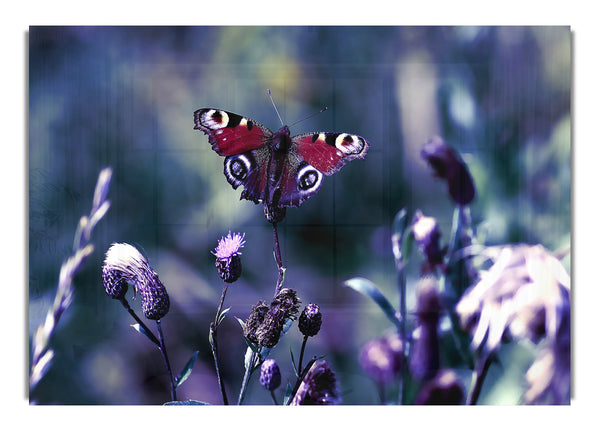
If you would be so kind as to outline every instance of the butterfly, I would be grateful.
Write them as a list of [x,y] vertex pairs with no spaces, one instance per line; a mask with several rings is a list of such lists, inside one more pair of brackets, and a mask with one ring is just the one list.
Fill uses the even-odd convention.
[[256,121],[228,111],[214,108],[205,108],[194,111],[195,129],[203,131],[207,135],[214,151],[224,157],[224,175],[234,189],[243,186],[240,199],[246,199],[258,203],[263,203],[270,208],[299,207],[302,202],[317,193],[321,186],[323,175],[331,175],[336,172],[348,161],[365,158],[369,144],[362,136],[346,133],[316,132],[290,136],[289,126],[284,125],[275,133]]

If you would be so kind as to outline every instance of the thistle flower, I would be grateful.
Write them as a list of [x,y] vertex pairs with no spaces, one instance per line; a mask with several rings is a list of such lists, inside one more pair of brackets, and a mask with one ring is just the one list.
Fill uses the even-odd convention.
[[442,307],[437,289],[435,280],[428,277],[420,281],[417,287],[417,308],[416,312],[418,324],[419,336],[415,339],[414,350],[411,355],[410,367],[413,374],[418,380],[427,380],[433,377],[438,371],[440,364],[440,359],[438,333],[438,326]]
[[540,245],[508,245],[500,247],[488,247],[482,255],[489,257],[494,263],[487,272],[482,272],[481,280],[466,292],[456,306],[462,328],[473,333],[472,346],[478,349],[484,342],[487,351],[496,351],[505,333],[518,338],[527,338],[536,343],[544,336],[552,342],[556,340],[560,325],[570,312],[570,278],[557,258]]
[[276,389],[280,386],[281,382],[281,373],[279,367],[274,359],[266,359],[261,366],[260,376],[259,380],[261,385],[267,390],[272,391]]
[[359,357],[359,362],[363,369],[377,384],[382,385],[392,382],[401,372],[404,361],[404,352],[403,343],[400,337],[396,332],[390,335],[382,338],[374,339],[366,343],[361,350]]
[[422,266],[421,271],[423,275],[434,273],[437,267],[444,267],[443,261],[446,251],[446,247],[440,248],[441,231],[435,218],[424,216],[420,210],[417,210],[413,218],[412,228],[412,232],[415,240],[427,261]]
[[419,392],[415,401],[415,405],[461,405],[465,403],[465,392],[463,386],[455,373],[449,370],[444,370],[437,374],[435,378],[426,383]]
[[451,198],[456,204],[463,205],[467,205],[472,202],[475,196],[475,187],[470,173],[466,165],[457,151],[453,148],[445,143],[442,138],[435,136],[422,148],[421,157],[425,159],[434,170],[434,175],[440,178],[445,179],[448,185],[448,191]]
[[139,291],[142,297],[142,308],[146,317],[153,320],[158,320],[166,315],[170,307],[170,301],[166,289],[144,256],[134,247],[125,243],[114,243],[107,252],[102,271],[103,285],[108,296],[114,299],[122,299],[127,291],[127,282],[134,287],[134,294]]
[[335,374],[325,360],[318,360],[313,364],[300,385],[290,405],[334,405],[341,403],[341,397],[337,385]]
[[322,314],[318,305],[310,303],[306,306],[302,312],[299,317],[298,323],[298,327],[301,333],[305,336],[315,336],[319,331],[321,327],[322,321]]
[[269,309],[260,325],[256,331],[256,336],[260,345],[264,347],[270,348],[274,347],[277,343],[283,330],[285,324],[288,319],[294,320],[299,310],[300,301],[294,290],[287,288],[282,288],[271,303]]
[[240,277],[242,269],[240,257],[241,253],[240,249],[245,245],[244,234],[235,233],[233,237],[230,231],[226,237],[222,237],[213,253],[216,257],[215,265],[220,277],[227,283],[231,283],[235,281]]

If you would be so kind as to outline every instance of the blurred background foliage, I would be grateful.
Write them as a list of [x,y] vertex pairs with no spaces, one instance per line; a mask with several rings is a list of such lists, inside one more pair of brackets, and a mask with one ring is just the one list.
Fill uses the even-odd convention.
[[[365,342],[389,329],[387,318],[369,301],[341,284],[355,275],[371,278],[396,305],[398,300],[390,238],[393,217],[402,207],[437,218],[447,243],[454,209],[441,181],[434,180],[418,152],[432,135],[440,135],[464,156],[478,188],[472,211],[474,226],[488,245],[512,242],[540,243],[554,251],[570,245],[571,207],[571,33],[569,27],[31,27],[29,36],[29,340],[53,301],[61,263],[70,253],[77,220],[89,211],[97,174],[106,165],[114,169],[109,195],[112,207],[93,233],[96,250],[75,280],[75,300],[63,317],[51,344],[57,353],[53,365],[30,397],[40,404],[159,404],[169,400],[168,382],[159,351],[130,327],[131,317],[104,293],[100,274],[105,251],[114,242],[129,242],[144,251],[171,295],[171,312],[161,321],[175,374],[196,349],[201,353],[190,378],[178,390],[179,398],[221,403],[207,337],[222,287],[210,252],[228,231],[246,232],[242,278],[229,289],[225,307],[231,306],[230,316],[246,318],[254,302],[271,299],[277,277],[271,226],[264,219],[262,207],[239,199],[240,189],[234,191],[224,179],[222,159],[212,151],[205,135],[193,129],[193,111],[202,107],[217,107],[245,115],[276,131],[281,126],[265,91],[270,88],[284,121],[289,124],[326,106],[328,110],[292,128],[292,135],[312,131],[352,132],[367,138],[372,145],[365,160],[352,162],[335,175],[326,178],[320,192],[297,209],[290,209],[279,231],[288,287],[295,289],[304,303],[317,302],[323,310],[323,330],[308,343],[306,355],[324,354],[337,374],[345,404],[378,404],[377,388],[358,366],[358,351]],[[523,373],[531,363],[531,353],[518,346],[505,351],[504,372],[491,371],[480,402],[514,405],[523,391]],[[228,395],[235,399],[242,381],[245,345],[236,319],[227,318],[219,329],[219,343]],[[289,348],[298,355],[302,335],[294,327],[272,353],[283,371],[283,386],[293,378]],[[250,404],[272,403],[255,376],[246,398]],[[414,294],[417,266],[408,273],[409,296]],[[139,310],[139,299],[130,303]]]

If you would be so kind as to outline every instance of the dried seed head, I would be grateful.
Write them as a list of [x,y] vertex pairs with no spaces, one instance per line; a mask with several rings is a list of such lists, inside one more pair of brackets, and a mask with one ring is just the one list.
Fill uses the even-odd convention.
[[281,383],[281,373],[279,367],[274,359],[266,359],[261,366],[260,378],[259,379],[261,385],[270,391],[277,389]]
[[258,301],[258,303],[254,305],[249,316],[246,321],[244,325],[244,333],[245,337],[255,344],[258,343],[258,340],[256,332],[259,327],[263,321],[265,316],[269,310],[269,306],[262,301]]
[[287,320],[290,319],[294,320],[299,309],[300,301],[294,290],[287,288],[283,288],[276,296],[271,303],[269,309],[260,325],[256,330],[256,337],[260,345],[264,347],[271,348],[275,346],[278,342]]
[[308,304],[304,309],[300,315],[298,322],[298,327],[301,333],[305,336],[315,336],[319,331],[321,327],[322,321],[322,314],[318,305],[316,304]]

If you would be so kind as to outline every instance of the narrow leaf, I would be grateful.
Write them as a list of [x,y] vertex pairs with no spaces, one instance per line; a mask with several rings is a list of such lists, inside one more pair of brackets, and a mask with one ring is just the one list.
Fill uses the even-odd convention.
[[357,277],[346,281],[344,284],[349,287],[371,298],[382,310],[388,318],[394,325],[399,326],[400,324],[399,314],[387,299],[380,291],[376,285],[371,281],[361,277]]
[[175,382],[175,387],[179,386],[188,378],[191,373],[193,367],[199,354],[199,351],[195,351],[194,353],[189,360],[180,374],[180,375],[176,377]]
[[223,320],[228,314],[230,310],[231,307],[227,308],[221,312],[217,320],[217,326],[219,326]]
[[157,344],[158,345],[155,340],[140,324],[137,323],[130,326],[134,327],[133,328],[141,334],[147,337],[153,344]]
[[293,388],[290,382],[288,382],[285,393],[283,401],[283,405],[287,405],[292,394]]

